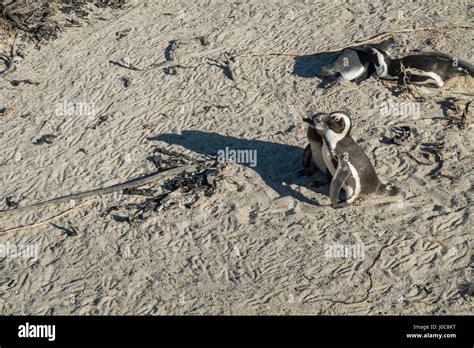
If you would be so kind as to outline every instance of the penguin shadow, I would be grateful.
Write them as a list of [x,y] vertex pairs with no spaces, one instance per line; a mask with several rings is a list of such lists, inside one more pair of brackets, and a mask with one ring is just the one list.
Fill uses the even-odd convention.
[[341,52],[323,52],[318,54],[308,55],[304,55],[295,57],[294,60],[293,74],[301,77],[308,78],[312,78],[316,77],[322,80],[326,77],[321,75],[321,68],[332,62],[337,56]]
[[224,135],[212,132],[208,132],[197,130],[186,130],[179,134],[161,134],[147,138],[152,141],[160,141],[184,147],[194,152],[207,156],[218,157],[219,153],[225,153],[226,150],[249,150],[256,155],[256,160],[251,163],[238,163],[255,171],[268,186],[278,193],[280,197],[290,196],[299,201],[316,206],[321,206],[321,204],[292,189],[290,185],[294,184],[306,187],[314,192],[328,194],[324,190],[324,186],[315,187],[312,180],[303,173],[302,156],[303,152],[303,148],[296,146],[253,139],[247,139]]

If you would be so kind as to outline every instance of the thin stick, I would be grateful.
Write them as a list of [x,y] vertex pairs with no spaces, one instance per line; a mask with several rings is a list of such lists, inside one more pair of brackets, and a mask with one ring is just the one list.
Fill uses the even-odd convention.
[[55,198],[27,206],[9,210],[0,211],[0,217],[22,212],[34,210],[49,205],[55,205],[73,200],[76,200],[96,195],[107,194],[122,190],[140,187],[165,177],[172,176],[187,172],[194,172],[198,170],[198,165],[188,165],[186,166],[176,167],[168,170],[140,178],[133,179],[127,182],[103,188],[83,192],[60,197]]
[[340,51],[346,48],[371,43],[379,40],[397,33],[404,33],[422,31],[453,29],[459,28],[466,29],[474,29],[474,26],[466,25],[456,25],[452,26],[433,27],[425,28],[403,29],[398,30],[383,32],[375,35],[367,39],[354,41],[352,44],[346,45],[342,47],[320,51],[312,53],[292,52],[277,52],[255,53],[242,54],[241,57],[255,57],[278,56],[290,56],[290,57],[306,55],[314,55],[326,52],[328,53]]
[[25,225],[6,230],[0,231],[0,235],[6,234],[12,232],[16,232],[21,230],[28,229],[41,226],[42,225],[49,223],[58,219],[68,214],[74,210],[77,210],[89,204],[91,202],[87,201],[84,201],[78,205],[63,212],[45,220],[35,223],[29,225]]

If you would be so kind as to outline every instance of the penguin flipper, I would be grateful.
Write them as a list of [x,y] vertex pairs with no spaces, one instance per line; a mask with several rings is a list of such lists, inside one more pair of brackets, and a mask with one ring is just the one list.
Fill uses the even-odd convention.
[[361,83],[361,82],[369,77],[369,71],[367,68],[364,73],[355,79],[353,81],[358,84]]
[[343,78],[338,72],[338,74],[327,76],[322,80],[318,86],[318,87],[323,88],[329,88],[337,85],[341,83],[343,79]]
[[472,77],[474,74],[474,64],[471,63],[466,60],[461,59],[458,57],[452,54],[445,53],[439,52],[428,52],[422,51],[418,49],[416,49],[409,53],[415,55],[421,55],[433,57],[447,60],[453,63],[457,63],[454,65],[465,69]]
[[313,175],[317,170],[317,168],[312,159],[311,146],[309,143],[305,148],[303,154],[303,163],[304,173],[309,176]]
[[398,77],[398,81],[399,85],[407,84],[408,83],[412,84],[427,85],[441,88],[442,86],[443,88],[444,83],[440,78],[437,80],[430,76],[424,75],[419,75],[413,74],[409,72],[406,72],[406,76],[402,75],[401,73]]
[[350,170],[346,163],[344,166],[339,165],[333,178],[330,185],[330,197],[332,205],[333,206],[337,206],[340,191],[345,182],[350,175]]

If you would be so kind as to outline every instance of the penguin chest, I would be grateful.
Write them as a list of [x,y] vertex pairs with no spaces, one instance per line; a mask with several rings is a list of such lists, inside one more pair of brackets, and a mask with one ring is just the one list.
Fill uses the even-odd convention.
[[332,176],[334,176],[336,171],[336,169],[333,162],[333,158],[332,154],[329,149],[325,141],[323,142],[322,151],[322,157],[325,164]]
[[[343,189],[346,193],[346,199],[353,197],[355,192],[357,191],[356,187],[357,180],[355,180],[354,173],[355,169],[350,163],[349,166],[352,175],[346,181],[342,186]],[[329,171],[334,178],[337,168],[335,167],[332,154],[327,145],[325,141],[322,147],[322,151],[323,159]]]
[[309,141],[311,149],[311,154],[313,162],[315,163],[318,168],[322,173],[326,173],[327,171],[327,167],[323,158],[322,149],[322,144],[313,140],[309,139]]
[[353,164],[348,162],[347,164],[350,170],[351,174],[350,178],[346,181],[346,185],[347,187],[345,188],[347,195],[347,203],[352,204],[359,196],[361,192],[361,183],[360,176],[357,170]]

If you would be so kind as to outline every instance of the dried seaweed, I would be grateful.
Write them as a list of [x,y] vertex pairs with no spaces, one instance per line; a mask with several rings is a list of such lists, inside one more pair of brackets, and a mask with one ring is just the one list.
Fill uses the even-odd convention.
[[48,145],[52,144],[53,139],[54,139],[58,136],[51,134],[45,134],[38,138],[32,143],[35,145],[49,144]]
[[169,168],[180,166],[192,163],[193,159],[189,156],[182,153],[178,153],[174,151],[158,147],[156,147],[152,150],[152,154],[145,159],[153,163],[158,170],[165,170]]
[[52,226],[62,231],[66,234],[67,237],[71,237],[79,235],[78,234],[78,229],[75,227],[69,222],[68,223],[68,227],[63,227],[53,223],[51,223]]
[[444,148],[444,142],[442,141],[437,141],[439,142],[429,143],[423,144],[421,150],[429,156],[429,155],[433,155],[437,164],[435,168],[428,173],[428,175],[432,178],[436,178],[440,176],[442,176],[441,171],[443,167],[444,163],[442,152]]
[[129,194],[141,194],[149,196],[151,194],[155,196],[138,203],[131,203],[120,206],[110,206],[104,214],[108,215],[112,212],[121,212],[121,214],[112,214],[111,217],[114,221],[131,223],[137,220],[142,220],[147,218],[151,214],[174,207],[190,208],[198,201],[200,196],[209,197],[214,193],[219,176],[219,172],[221,167],[216,160],[202,159],[196,160],[187,155],[169,150],[156,147],[148,158],[159,170],[195,163],[199,164],[199,169],[195,172],[185,172],[175,176],[167,180],[162,184],[160,194],[152,190],[143,190],[127,191],[122,193]]
[[10,84],[15,87],[19,86],[22,83],[32,85],[38,86],[39,84],[39,82],[35,82],[29,79],[24,79],[22,80],[14,80],[10,81]]
[[99,126],[104,123],[108,120],[108,116],[106,115],[101,115],[95,119],[91,124],[86,127],[88,129],[95,129]]
[[210,43],[207,37],[205,36],[196,36],[198,37],[194,37],[185,39],[177,39],[169,41],[168,45],[165,49],[164,53],[166,61],[170,61],[177,60],[178,58],[177,51],[179,47],[193,41],[198,41],[200,45],[206,47],[210,45]]
[[122,83],[123,87],[128,88],[130,85],[130,79],[126,76],[121,77],[120,79]]
[[411,134],[411,130],[410,127],[406,126],[400,126],[402,127],[398,127],[394,128],[394,132],[396,133],[390,140],[391,144],[401,145],[406,141],[407,141]]
[[175,60],[177,57],[177,49],[179,46],[179,41],[177,40],[171,40],[165,50],[165,59],[168,61]]
[[115,33],[117,41],[118,40],[120,40],[125,37],[130,33],[131,29],[129,28],[127,29],[126,29],[119,31]]
[[296,127],[297,126],[293,124],[289,124],[287,128],[285,130],[281,130],[275,133],[278,134],[287,134],[294,130]]
[[109,60],[109,63],[120,67],[136,71],[141,71],[142,69],[136,67],[126,62],[122,59],[117,61],[111,60]]
[[12,197],[6,197],[5,202],[7,206],[7,207],[11,208],[15,208],[14,209],[18,207],[18,202],[13,201]]
[[0,116],[5,116],[10,112],[14,109],[10,107],[6,107],[0,106]]
[[449,97],[437,103],[441,106],[445,115],[449,120],[449,125],[453,125],[457,126],[460,130],[466,129],[469,123],[468,117],[469,113],[469,108],[472,100],[464,100],[460,98],[453,97]]
[[92,4],[99,8],[123,9],[127,0],[66,0],[62,1],[48,0],[14,0],[10,1],[0,1],[0,19],[9,24],[13,27],[13,31],[25,33],[29,38],[34,39],[37,43],[56,39],[63,27],[67,27],[69,22],[77,26],[81,24],[73,18],[67,18],[65,23],[59,23],[53,16],[56,12],[61,12],[66,15],[73,14],[80,18],[87,18],[90,12],[89,5]]

